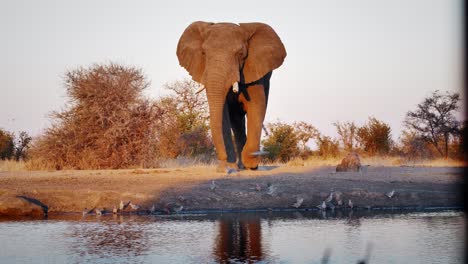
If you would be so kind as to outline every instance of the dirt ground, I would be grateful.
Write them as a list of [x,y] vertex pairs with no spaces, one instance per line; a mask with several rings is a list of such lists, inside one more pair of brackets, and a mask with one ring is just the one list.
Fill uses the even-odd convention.
[[[39,214],[47,210],[49,214],[74,212],[78,213],[95,208],[111,211],[114,206],[118,207],[121,201],[138,205],[139,209],[126,208],[125,213],[145,213],[154,205],[157,213],[172,213],[183,206],[182,211],[245,209],[272,209],[287,208],[294,209],[293,204],[299,199],[304,199],[299,209],[316,208],[334,191],[333,203],[338,210],[346,208],[350,199],[355,209],[390,207],[418,207],[461,206],[462,198],[461,186],[462,180],[462,168],[444,167],[419,167],[371,166],[360,172],[335,172],[335,166],[308,166],[304,167],[272,166],[265,166],[256,171],[243,171],[226,175],[216,173],[214,167],[197,167],[166,169],[158,169],[71,171],[34,171],[0,172],[0,215],[18,215]],[[393,190],[395,194],[390,198],[385,194]],[[343,206],[338,206],[338,199],[343,201]]]

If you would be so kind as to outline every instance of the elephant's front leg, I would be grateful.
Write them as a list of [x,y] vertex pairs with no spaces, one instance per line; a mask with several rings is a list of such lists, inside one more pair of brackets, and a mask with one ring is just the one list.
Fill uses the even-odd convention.
[[260,161],[260,157],[251,154],[260,150],[260,140],[262,131],[262,127],[266,111],[266,101],[265,90],[263,85],[253,85],[248,88],[248,93],[250,97],[250,101],[247,101],[241,94],[240,98],[241,104],[242,102],[247,113],[247,141],[242,151],[242,159],[243,165],[247,168],[252,169],[256,169]]
[[230,115],[229,114],[228,103],[226,102],[224,106],[223,113],[222,127],[223,137],[226,152],[227,156],[227,163],[221,162],[218,167],[217,170],[219,172],[225,172],[226,169],[234,168],[234,169],[238,170],[238,167],[236,163],[236,158],[234,146],[232,140]]

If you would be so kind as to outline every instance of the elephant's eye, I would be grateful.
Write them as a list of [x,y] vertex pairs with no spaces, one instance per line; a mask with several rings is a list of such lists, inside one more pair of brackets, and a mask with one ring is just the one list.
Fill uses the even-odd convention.
[[246,51],[245,53],[244,49],[240,49],[242,50],[239,50],[237,54],[240,59],[244,59],[246,56]]

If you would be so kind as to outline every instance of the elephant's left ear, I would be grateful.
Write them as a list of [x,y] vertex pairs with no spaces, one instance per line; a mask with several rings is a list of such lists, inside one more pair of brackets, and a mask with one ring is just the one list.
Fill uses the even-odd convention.
[[281,40],[274,30],[268,25],[261,23],[240,23],[239,26],[245,30],[248,41],[248,54],[244,66],[244,77],[246,83],[251,83],[261,78],[269,72],[281,66],[286,56],[286,50]]

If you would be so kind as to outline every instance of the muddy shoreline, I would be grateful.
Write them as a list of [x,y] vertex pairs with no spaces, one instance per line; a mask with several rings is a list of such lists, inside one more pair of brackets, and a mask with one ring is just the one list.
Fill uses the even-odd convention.
[[[463,170],[459,168],[447,167],[403,167],[371,166],[364,172],[335,172],[334,166],[286,167],[266,166],[257,171],[243,171],[229,175],[219,174],[214,171],[214,167],[176,168],[172,169],[68,171],[50,171],[0,172],[0,216],[25,216],[42,217],[46,214],[81,213],[86,210],[89,214],[95,214],[95,208],[111,215],[114,207],[118,208],[120,201],[137,205],[138,209],[126,208],[121,214],[149,214],[222,213],[256,211],[260,212],[273,211],[300,211],[321,210],[317,207],[333,193],[340,195],[341,206],[335,196],[331,203],[334,210],[349,211],[348,201],[352,200],[353,210],[406,210],[461,209],[463,196],[461,187]],[[300,198],[302,202],[297,209],[294,205]],[[394,196],[388,197],[390,191],[394,191]],[[333,210],[328,206],[327,211]]]

